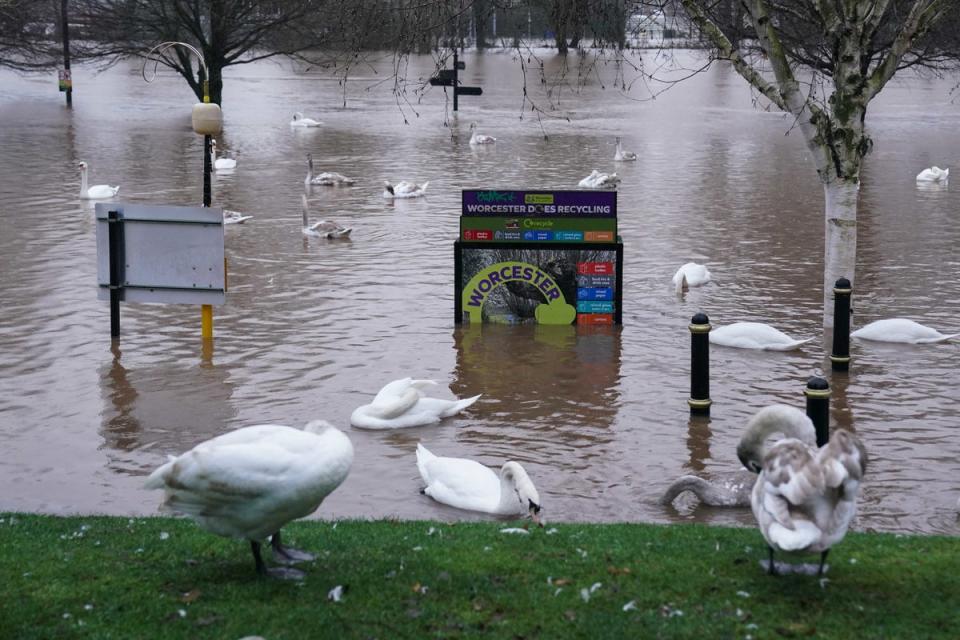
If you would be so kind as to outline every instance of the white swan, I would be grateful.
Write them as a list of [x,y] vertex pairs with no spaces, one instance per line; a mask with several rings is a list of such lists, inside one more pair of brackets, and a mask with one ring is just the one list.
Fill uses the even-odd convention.
[[942,169],[936,166],[935,166],[922,170],[916,177],[916,182],[947,182],[949,175],[949,169]]
[[[860,439],[848,430],[838,429],[833,432],[828,443],[818,449],[815,444],[815,429],[810,419],[801,410],[785,405],[774,405],[762,409],[752,417],[738,446],[737,454],[744,466],[758,475],[751,496],[751,506],[761,531],[769,547],[769,573],[776,573],[773,555],[775,550],[802,553],[821,553],[819,572],[823,571],[824,562],[831,547],[842,540],[855,513],[857,493],[867,465],[867,453]],[[777,433],[784,435],[769,447],[765,447],[766,438]]]
[[685,264],[679,268],[673,277],[672,282],[678,295],[692,286],[700,286],[707,283],[711,280],[711,275],[706,266],[693,262]]
[[308,172],[304,182],[307,185],[335,186],[352,185],[356,182],[356,180],[335,172],[323,172],[314,176],[314,171],[312,154],[307,154],[308,166]]
[[600,173],[594,168],[590,175],[579,181],[578,186],[586,188],[604,188],[615,187],[621,180],[615,172],[610,174]]
[[417,466],[421,477],[426,486],[422,492],[437,501],[457,508],[494,514],[515,515],[527,513],[535,522],[540,523],[541,500],[535,486],[522,466],[518,463],[510,461],[504,463],[498,476],[493,470],[475,461],[461,458],[437,457],[418,442],[417,449]]
[[293,127],[318,127],[323,123],[310,118],[305,118],[301,112],[296,112],[289,124]]
[[768,325],[754,322],[738,322],[712,329],[709,333],[709,342],[723,346],[741,348],[780,351],[792,350],[814,339],[795,340],[786,334]]
[[692,475],[686,475],[682,476],[672,483],[660,499],[660,504],[665,505],[671,504],[679,495],[688,491],[696,495],[700,502],[709,506],[720,507],[746,507],[751,505],[750,496],[755,480],[752,474],[741,471],[708,479]]
[[318,237],[325,237],[329,239],[347,238],[353,229],[344,227],[335,222],[326,220],[321,220],[312,224],[309,223],[309,210],[306,195],[302,195],[302,231],[304,235]]
[[304,574],[296,569],[265,566],[260,553],[261,541],[270,535],[275,561],[290,563],[312,559],[310,555],[281,545],[279,529],[286,523],[308,515],[317,509],[326,496],[338,487],[348,475],[353,459],[353,448],[347,436],[323,420],[309,422],[302,430],[280,425],[258,425],[235,430],[202,443],[178,457],[170,456],[169,461],[154,471],[145,482],[146,489],[165,489],[165,498],[161,508],[189,515],[204,529],[218,535],[249,540],[258,573],[284,578],[299,578]]
[[86,162],[81,161],[78,165],[81,173],[80,199],[103,199],[115,197],[119,190],[120,186],[98,185],[88,186],[88,173],[87,175],[88,166]]
[[237,161],[232,158],[228,158],[224,157],[218,158],[216,149],[217,145],[215,138],[211,142],[211,150],[214,169],[218,171],[235,169],[237,165]]
[[875,321],[851,333],[851,337],[877,341],[918,344],[940,343],[955,339],[960,337],[960,333],[946,335],[912,320],[901,318],[894,318]]
[[237,224],[241,224],[254,217],[251,215],[245,215],[236,211],[223,209],[224,225]]
[[350,419],[352,425],[359,428],[374,429],[390,429],[420,426],[437,422],[442,418],[452,416],[475,403],[480,395],[460,400],[447,400],[423,396],[421,389],[427,386],[437,385],[433,380],[416,380],[408,377],[388,383],[378,392],[373,401],[354,410]]
[[470,145],[487,144],[491,144],[496,142],[496,138],[489,135],[480,134],[476,133],[477,123],[473,121],[470,125],[470,129],[472,133],[469,143]]
[[392,184],[388,181],[384,181],[384,188],[383,197],[388,198],[411,198],[423,196],[427,188],[429,181],[419,184],[406,181],[402,181],[396,184]]
[[614,161],[635,161],[639,158],[635,152],[623,151],[620,137],[616,137],[616,150],[614,158]]

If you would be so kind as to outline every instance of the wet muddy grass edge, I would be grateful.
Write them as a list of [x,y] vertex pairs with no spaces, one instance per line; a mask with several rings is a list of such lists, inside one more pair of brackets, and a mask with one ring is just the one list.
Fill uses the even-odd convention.
[[[0,601],[0,638],[240,638],[259,635],[270,640],[285,638],[562,637],[778,638],[815,636],[819,638],[952,638],[960,627],[960,537],[852,533],[832,551],[825,578],[803,575],[767,576],[758,564],[767,552],[758,530],[687,525],[553,523],[526,533],[510,532],[524,523],[450,523],[415,521],[301,521],[284,528],[284,542],[317,554],[317,560],[299,566],[309,574],[301,583],[258,578],[248,544],[210,535],[188,520],[161,517],[139,518],[88,516],[62,517],[0,512],[0,567],[4,596]],[[817,561],[812,555],[791,561]]]

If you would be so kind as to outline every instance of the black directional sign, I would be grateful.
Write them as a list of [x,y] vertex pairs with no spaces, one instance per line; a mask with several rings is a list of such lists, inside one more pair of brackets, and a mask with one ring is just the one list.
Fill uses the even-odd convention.
[[453,88],[453,110],[458,111],[458,97],[461,95],[482,95],[482,88],[478,87],[474,87],[460,86],[458,78],[458,71],[465,69],[465,63],[458,60],[458,54],[454,51],[453,58],[453,68],[438,70],[437,75],[429,79],[429,84],[433,86],[449,86]]

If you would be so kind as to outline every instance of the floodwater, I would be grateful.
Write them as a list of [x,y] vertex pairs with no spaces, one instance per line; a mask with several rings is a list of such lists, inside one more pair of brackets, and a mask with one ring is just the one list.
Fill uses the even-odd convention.
[[[753,523],[749,511],[659,505],[656,500],[672,478],[684,473],[721,474],[738,469],[735,446],[748,416],[772,401],[804,406],[802,390],[809,375],[823,369],[833,385],[832,422],[858,431],[871,455],[856,529],[957,534],[955,507],[960,491],[960,411],[956,383],[960,345],[904,346],[853,341],[850,374],[831,374],[821,324],[823,228],[822,193],[802,142],[786,117],[757,108],[744,82],[720,64],[650,101],[641,82],[626,97],[615,88],[613,68],[601,66],[581,90],[554,91],[560,107],[540,117],[523,106],[520,66],[510,53],[465,54],[465,83],[483,86],[483,97],[462,97],[457,115],[439,87],[422,96],[392,94],[391,59],[353,71],[345,88],[326,72],[267,62],[228,69],[220,150],[238,158],[236,172],[213,179],[214,204],[256,216],[225,230],[229,272],[228,303],[216,308],[213,352],[201,349],[199,308],[180,305],[123,305],[121,341],[111,347],[108,304],[97,300],[94,207],[79,200],[78,160],[90,163],[91,184],[120,184],[120,202],[195,205],[202,199],[201,140],[188,127],[193,98],[182,81],[168,74],[147,85],[133,63],[108,70],[75,69],[74,110],[65,109],[54,77],[0,73],[0,444],[0,509],[59,513],[153,514],[161,495],[140,489],[144,475],[166,458],[216,434],[247,425],[328,419],[346,431],[357,450],[352,473],[314,517],[475,518],[422,497],[414,452],[418,440],[437,454],[470,457],[496,467],[509,457],[523,463],[540,490],[547,520]],[[515,326],[455,327],[453,313],[453,250],[462,188],[570,189],[593,168],[621,173],[619,226],[625,247],[622,329]],[[909,317],[945,332],[960,332],[960,188],[917,188],[913,176],[928,165],[960,167],[960,104],[951,101],[949,81],[898,78],[874,102],[867,122],[876,144],[863,172],[854,326],[887,317]],[[796,337],[818,337],[795,352],[769,353],[713,347],[711,354],[713,413],[709,421],[688,416],[690,319],[702,310],[716,326],[740,320],[765,321]],[[484,395],[469,411],[438,425],[387,433],[351,429],[348,416],[388,381],[407,376],[437,379],[436,396]],[[301,236],[299,205],[308,151],[320,170],[335,170],[359,179],[353,188],[311,188],[313,217],[331,217],[354,228],[351,242],[331,242]],[[707,263],[715,281],[678,299],[669,284],[676,267],[690,260]],[[390,202],[381,196],[383,179],[430,181],[426,199]],[[640,160],[614,167],[614,138],[618,134]],[[489,148],[469,147],[469,122],[499,139]],[[290,129],[295,110],[324,123],[317,129]],[[414,58],[406,72],[412,77],[430,75],[431,59]],[[531,94],[543,98],[544,86],[529,74]],[[551,73],[559,62],[547,53],[544,60]]]

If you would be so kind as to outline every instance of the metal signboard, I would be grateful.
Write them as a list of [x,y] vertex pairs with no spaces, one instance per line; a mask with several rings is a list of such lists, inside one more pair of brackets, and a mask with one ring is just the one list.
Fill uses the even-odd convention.
[[462,190],[462,210],[460,224],[460,240],[468,242],[572,243],[576,242],[599,243],[613,243],[617,237],[617,193],[612,191],[540,191],[494,190]]
[[[217,305],[224,303],[226,284],[223,219],[222,209],[217,208],[113,203],[97,203],[96,207],[97,275],[98,297],[103,300],[111,300],[111,290],[120,294],[118,299],[128,302],[175,303]],[[115,255],[111,255],[110,228],[114,224]],[[111,260],[116,281],[111,284]]]

